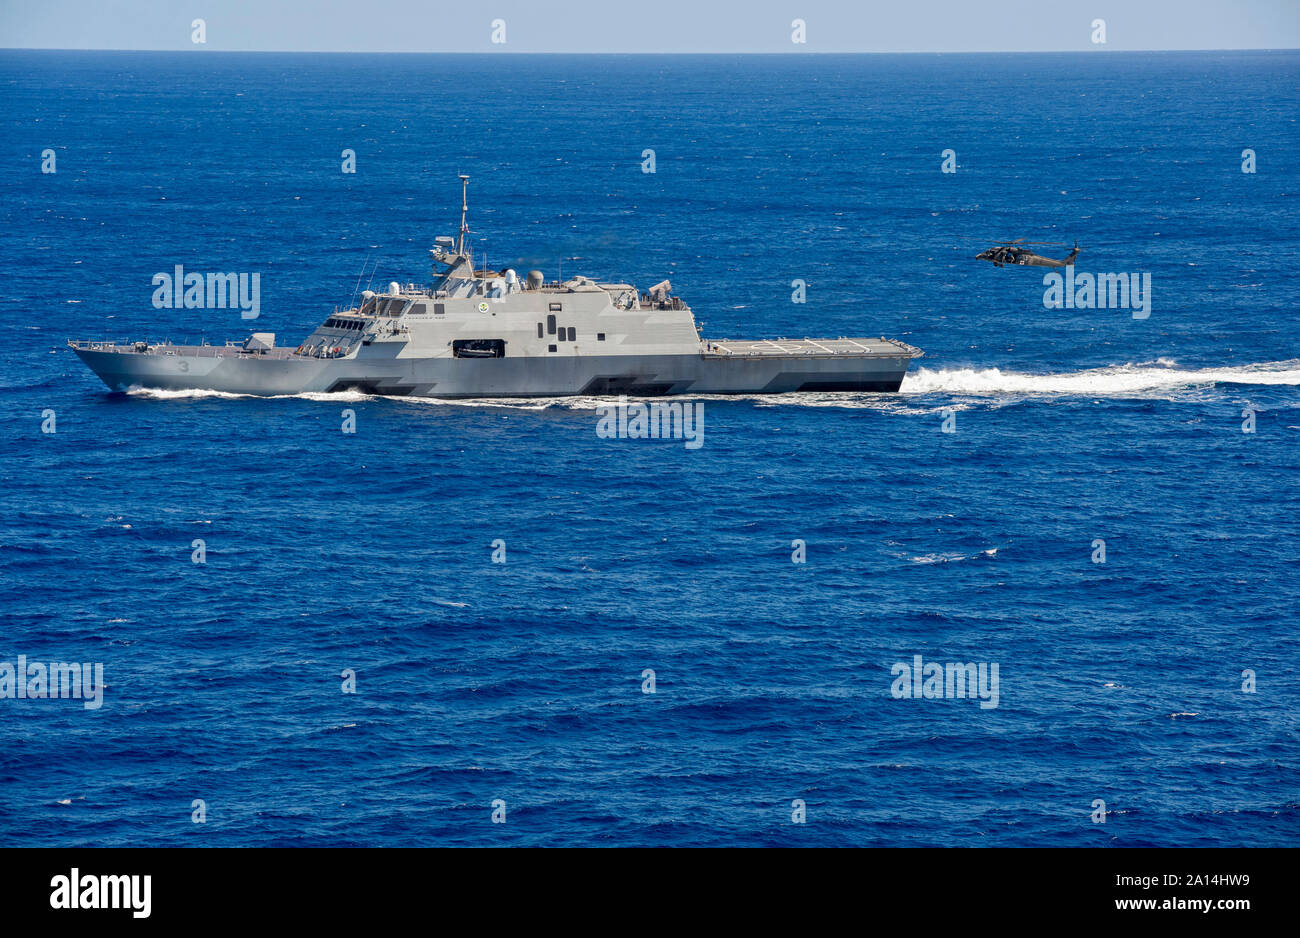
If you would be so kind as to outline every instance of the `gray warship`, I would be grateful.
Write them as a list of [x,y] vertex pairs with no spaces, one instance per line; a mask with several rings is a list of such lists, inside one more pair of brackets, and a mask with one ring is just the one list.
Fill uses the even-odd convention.
[[462,175],[461,227],[457,238],[437,237],[430,253],[435,265],[431,287],[390,283],[385,293],[361,292],[360,302],[332,314],[297,347],[276,347],[273,333],[255,332],[240,343],[187,345],[145,342],[69,341],[70,348],[112,389],[205,390],[263,396],[354,390],[374,395],[443,398],[513,398],[588,395],[749,394],[807,391],[897,392],[911,360],[924,354],[918,348],[887,338],[708,340],[701,338],[692,310],[663,281],[643,292],[628,283],[596,281],[582,275],[548,283],[540,272],[477,269],[468,243],[468,177]]

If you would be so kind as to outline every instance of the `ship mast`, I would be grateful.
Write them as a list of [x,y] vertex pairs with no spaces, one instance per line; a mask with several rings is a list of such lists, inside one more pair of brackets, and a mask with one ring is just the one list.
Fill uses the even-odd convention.
[[470,176],[461,173],[459,177],[462,182],[462,213],[460,229],[457,247],[457,254],[465,255],[465,236],[468,232],[467,217],[467,189]]

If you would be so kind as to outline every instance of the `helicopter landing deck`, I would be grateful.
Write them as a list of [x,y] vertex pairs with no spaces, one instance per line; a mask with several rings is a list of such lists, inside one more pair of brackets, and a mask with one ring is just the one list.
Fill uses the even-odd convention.
[[712,340],[703,342],[703,353],[705,357],[717,358],[774,356],[781,357],[834,358],[838,357],[875,358],[922,357],[923,351],[900,341],[888,339],[842,338],[836,339],[783,339],[769,340]]

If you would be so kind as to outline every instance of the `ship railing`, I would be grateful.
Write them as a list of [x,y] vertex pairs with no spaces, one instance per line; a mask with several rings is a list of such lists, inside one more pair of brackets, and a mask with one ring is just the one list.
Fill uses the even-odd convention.
[[69,340],[68,347],[85,350],[111,350],[117,348],[128,348],[133,347],[135,343],[128,339],[118,340],[105,339],[103,340]]
[[174,344],[169,340],[159,343],[148,343],[125,339],[120,340],[69,340],[69,347],[84,350],[171,356],[226,358],[285,357],[293,351],[284,347],[268,349],[245,349],[239,342],[227,342],[223,345],[212,345],[205,342]]

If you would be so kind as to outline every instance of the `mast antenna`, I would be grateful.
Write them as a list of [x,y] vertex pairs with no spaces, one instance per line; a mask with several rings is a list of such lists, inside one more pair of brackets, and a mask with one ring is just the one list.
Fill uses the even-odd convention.
[[464,248],[465,236],[468,232],[467,217],[467,190],[470,177],[466,174],[459,174],[459,178],[462,182],[462,215],[457,249],[457,253],[464,254]]
[[369,260],[369,256],[368,254],[359,273],[359,275],[353,293],[349,301],[349,309],[355,306],[356,295],[360,288],[360,283],[365,274],[365,268],[368,264]]

